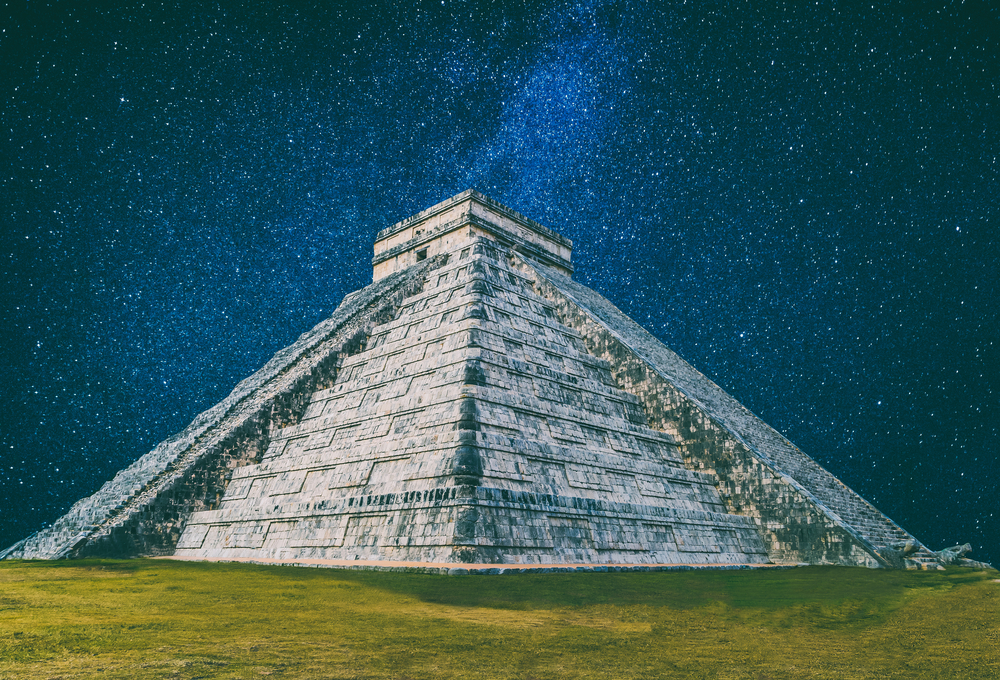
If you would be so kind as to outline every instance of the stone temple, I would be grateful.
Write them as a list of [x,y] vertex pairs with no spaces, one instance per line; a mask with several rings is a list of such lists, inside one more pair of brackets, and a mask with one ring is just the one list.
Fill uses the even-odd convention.
[[0,553],[9,558],[169,555],[212,560],[240,559],[296,563],[448,565],[746,565],[818,563],[888,567],[935,565],[938,557],[594,291],[572,280],[571,241],[474,191],[467,191],[377,233],[372,284],[347,296],[333,315],[280,352],[222,401],[78,503],[54,524]]

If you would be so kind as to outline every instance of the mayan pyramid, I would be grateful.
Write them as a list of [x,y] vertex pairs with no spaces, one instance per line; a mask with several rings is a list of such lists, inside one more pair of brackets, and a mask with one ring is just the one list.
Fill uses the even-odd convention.
[[927,564],[935,558],[921,544],[595,292],[573,281],[570,240],[473,191],[467,191],[377,233],[372,284],[346,297],[335,313],[238,385],[229,397],[124,470],[51,526],[4,551],[9,558],[162,555],[197,558],[368,563],[562,565],[705,565],[827,563],[876,567]]

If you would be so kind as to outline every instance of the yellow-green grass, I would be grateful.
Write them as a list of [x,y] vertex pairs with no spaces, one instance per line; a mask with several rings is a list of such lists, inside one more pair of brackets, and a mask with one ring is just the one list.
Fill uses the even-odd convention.
[[70,562],[0,562],[0,678],[579,678],[1000,678],[1000,585],[998,572],[956,568],[943,572],[897,572],[831,567],[755,571],[537,574],[453,576],[151,560],[91,560]]

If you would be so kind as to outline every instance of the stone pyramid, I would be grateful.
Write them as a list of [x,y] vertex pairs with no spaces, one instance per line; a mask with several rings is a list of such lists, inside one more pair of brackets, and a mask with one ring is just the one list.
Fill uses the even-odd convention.
[[640,565],[823,563],[897,567],[934,561],[921,544],[592,290],[573,281],[570,241],[474,191],[467,191],[380,232],[375,240],[374,283],[346,297],[335,313],[239,385],[228,398],[125,470],[51,526],[6,550],[6,557],[173,555],[190,558],[409,564]]

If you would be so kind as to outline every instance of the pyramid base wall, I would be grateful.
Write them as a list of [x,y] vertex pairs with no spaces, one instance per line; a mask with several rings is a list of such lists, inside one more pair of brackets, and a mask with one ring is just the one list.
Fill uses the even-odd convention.
[[444,487],[420,494],[391,494],[345,499],[324,514],[311,511],[308,517],[280,511],[246,521],[229,522],[221,510],[193,514],[175,554],[179,557],[205,559],[343,560],[527,565],[550,564],[763,564],[770,561],[752,522],[725,514],[599,502],[587,499],[471,487]]

